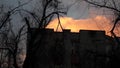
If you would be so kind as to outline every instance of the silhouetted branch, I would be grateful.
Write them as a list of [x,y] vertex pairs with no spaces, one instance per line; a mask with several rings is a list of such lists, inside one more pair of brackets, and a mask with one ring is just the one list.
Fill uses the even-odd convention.
[[5,23],[6,25],[6,23],[10,16],[10,12],[8,12],[6,17],[5,18],[5,19],[0,26],[0,30],[2,28]]
[[58,23],[56,30],[57,31],[59,26],[59,24],[63,32],[63,28],[60,20],[59,13],[57,13]]
[[119,20],[120,22],[120,17],[119,15],[116,19],[114,24],[111,30],[111,32],[113,32],[115,28],[117,23],[118,23]]
[[93,2],[88,0],[83,0],[90,4],[97,6],[103,8],[101,7],[109,9],[119,12],[120,12],[120,10],[118,10],[118,9],[114,7],[108,6],[104,4],[103,5],[98,3]]
[[42,18],[39,24],[39,28],[41,28],[45,20],[44,19],[46,15],[46,11],[48,6],[52,1],[53,0],[49,0],[49,2],[48,0],[43,8],[43,13]]
[[[117,0],[116,2],[113,0],[111,0],[111,3],[110,3],[106,1],[108,0],[103,0],[101,3],[91,0],[92,1],[88,0],[83,0],[86,2],[95,6],[102,8],[111,9],[109,10],[113,11],[114,15],[115,13],[117,17],[116,18],[112,28],[110,31],[113,36],[118,44],[119,46],[120,44],[120,40],[119,40],[114,32],[114,30],[116,26],[116,25],[120,19],[120,9],[116,6],[118,5],[119,6],[117,3],[116,5]],[[109,3],[109,5],[107,4]],[[113,5],[113,6],[112,7],[112,5]]]
[[[65,14],[65,12],[57,11],[55,12],[53,12],[47,15],[43,20],[44,20],[48,18],[52,15],[57,15],[57,18],[59,14]],[[49,24],[46,24],[50,22],[50,21],[44,24],[46,25],[43,27],[45,27]]]
[[116,4],[114,0],[112,0],[112,2],[115,8],[117,9],[117,8]]
[[25,16],[24,20],[25,19],[27,27],[28,27],[28,31],[30,28],[30,24],[27,18]]
[[3,19],[3,22],[1,22],[2,24],[0,26],[0,30],[2,28],[5,23],[6,25],[6,23],[11,15],[12,14],[16,11],[15,10],[22,6],[23,6],[29,3],[30,1],[27,2],[22,4],[14,8],[7,12],[7,16],[6,14],[4,21]]
[[31,0],[18,6],[10,10],[9,12],[12,13],[17,9],[20,7],[24,6],[25,5],[26,5],[32,1],[33,0]]

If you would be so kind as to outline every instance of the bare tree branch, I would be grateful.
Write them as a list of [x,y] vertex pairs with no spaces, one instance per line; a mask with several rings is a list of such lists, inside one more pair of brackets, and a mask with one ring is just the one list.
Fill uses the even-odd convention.
[[[101,8],[106,8],[106,9],[110,9],[110,11],[113,11],[114,14],[115,14],[116,18],[114,23],[112,29],[110,30],[111,34],[114,37],[115,40],[118,43],[118,45],[120,45],[120,41],[114,32],[114,30],[119,20],[120,21],[120,10],[119,7],[116,6],[119,6],[119,3],[117,3],[118,1],[115,1],[115,0],[110,0],[109,2],[108,0],[105,0],[102,2],[101,3],[97,3],[92,0],[84,0],[86,2],[95,6],[97,6]],[[108,1],[108,3],[107,2]],[[103,2],[105,2],[103,3]],[[108,4],[109,3],[109,5]]]
[[47,3],[45,5],[44,10],[43,8],[43,13],[42,18],[39,24],[39,28],[41,28],[45,20],[44,19],[45,15],[46,17],[46,12],[48,5],[53,1],[51,0],[47,1]]
[[90,4],[97,6],[103,8],[101,7],[109,9],[119,12],[120,12],[120,10],[119,10],[116,8],[109,6],[100,4],[93,2],[92,2],[88,0],[83,0]]
[[59,13],[57,13],[58,23],[56,30],[57,31],[59,26],[59,24],[63,32],[63,28],[60,20]]
[[[30,1],[27,2],[22,4],[14,8],[7,12],[7,16],[6,14],[4,21],[0,23],[2,23],[0,26],[0,30],[2,28],[5,23],[6,25],[6,23],[11,15],[15,12],[15,10],[22,6],[27,5]],[[31,1],[32,1],[33,0],[31,0]]]

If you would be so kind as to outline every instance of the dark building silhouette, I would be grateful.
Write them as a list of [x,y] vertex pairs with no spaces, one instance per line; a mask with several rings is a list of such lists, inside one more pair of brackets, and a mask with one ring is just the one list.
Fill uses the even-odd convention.
[[115,43],[113,39],[114,38],[108,37],[110,36],[105,35],[105,31],[89,30],[80,30],[80,32],[70,32],[70,30],[63,30],[63,32],[54,32],[54,30],[52,29],[44,29],[38,30],[40,29],[31,28],[31,31],[29,31],[28,36],[27,50],[27,54],[23,67],[26,68],[110,68],[111,63],[110,62],[110,56],[112,55],[114,48]]

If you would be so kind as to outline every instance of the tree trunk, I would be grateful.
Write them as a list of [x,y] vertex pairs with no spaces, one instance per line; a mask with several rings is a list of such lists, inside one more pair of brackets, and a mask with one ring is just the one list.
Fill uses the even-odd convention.
[[16,55],[13,56],[13,61],[14,61],[13,65],[15,68],[19,68],[18,64],[17,63]]

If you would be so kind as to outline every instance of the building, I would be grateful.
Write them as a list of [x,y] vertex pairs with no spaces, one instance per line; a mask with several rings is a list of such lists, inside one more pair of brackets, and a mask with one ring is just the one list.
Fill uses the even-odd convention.
[[79,30],[81,31],[77,33],[73,32],[70,32],[70,30],[63,30],[63,32],[54,32],[54,30],[52,29],[44,29],[38,30],[40,29],[31,28],[31,32],[30,30],[28,34],[27,54],[23,67],[26,68],[61,68],[107,68],[107,67],[109,64],[109,55],[111,55],[114,43],[112,38],[106,35],[105,36],[105,31],[89,30]]

